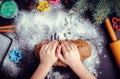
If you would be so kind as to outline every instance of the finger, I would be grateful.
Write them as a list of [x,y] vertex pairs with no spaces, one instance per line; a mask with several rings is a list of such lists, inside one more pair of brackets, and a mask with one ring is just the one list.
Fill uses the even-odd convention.
[[43,52],[43,50],[44,52],[47,45],[46,43],[45,46],[44,44],[40,50],[39,49],[39,54]]
[[69,52],[71,50],[68,42],[65,42],[64,44],[67,51]]
[[51,46],[53,43],[53,41],[51,41],[47,44],[49,44],[47,48],[49,51],[51,47]]
[[62,54],[65,59],[68,55],[69,53],[69,49],[68,51],[63,43],[62,49],[61,47],[62,50]]
[[44,44],[41,48],[40,51],[43,51],[47,45],[48,44]]
[[78,50],[76,45],[72,42],[71,41],[72,48],[76,49],[77,50]]
[[67,52],[66,48],[64,43],[61,44],[62,52],[64,52],[62,53]]
[[61,46],[58,46],[56,56],[57,54],[57,56],[60,60],[64,62],[64,58],[61,52]]
[[54,51],[56,50],[58,43],[58,41],[54,41],[53,45],[50,47],[52,47],[51,50]]
[[71,50],[72,48],[73,50],[73,45],[70,43],[68,43],[68,44]]
[[54,40],[52,40],[49,45],[48,50],[51,50],[53,46],[54,42]]

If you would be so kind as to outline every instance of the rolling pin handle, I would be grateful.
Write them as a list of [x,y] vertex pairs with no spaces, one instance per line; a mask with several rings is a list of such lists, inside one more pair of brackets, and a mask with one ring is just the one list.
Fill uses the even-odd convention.
[[113,42],[117,41],[117,38],[115,34],[111,24],[109,18],[105,18],[106,28],[107,26],[108,31]]

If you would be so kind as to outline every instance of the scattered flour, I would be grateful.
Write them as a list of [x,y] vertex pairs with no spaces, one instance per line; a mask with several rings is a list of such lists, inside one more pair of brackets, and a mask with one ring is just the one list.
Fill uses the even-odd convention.
[[70,75],[69,74],[65,74],[63,75],[59,73],[61,72],[54,72],[53,69],[53,67],[49,72],[48,76],[47,74],[47,79],[66,79],[70,78]]
[[104,55],[105,58],[107,58],[107,55]]
[[[41,41],[46,40],[50,41],[51,35],[56,32],[59,35],[60,39],[77,39],[81,38],[84,39],[91,45],[92,49],[92,53],[91,57],[84,61],[85,66],[89,69],[89,71],[93,73],[96,77],[98,75],[97,70],[96,70],[100,63],[99,59],[99,55],[102,51],[103,37],[101,36],[100,35],[97,29],[97,27],[96,25],[91,23],[88,19],[84,19],[83,17],[71,17],[65,12],[60,4],[57,5],[51,6],[49,7],[52,8],[48,11],[44,13],[40,13],[38,10],[34,9],[34,10],[29,12],[27,11],[20,11],[18,16],[15,18],[16,30],[17,32],[13,34],[7,34],[13,39],[13,43],[11,47],[11,50],[15,48],[16,49],[20,49],[23,53],[24,55],[26,55],[25,52],[26,48],[30,54],[32,50],[33,51],[35,45]],[[48,79],[52,79],[53,75],[55,79],[68,79],[71,77],[68,75],[63,75],[58,72],[54,72],[52,68],[47,77]],[[12,66],[9,62],[7,62],[5,67],[7,68],[7,65],[11,65],[10,67],[11,67],[12,72],[9,73],[14,74],[18,74],[16,73],[20,70],[18,67],[18,69],[14,71],[14,68],[17,66],[15,65]]]
[[4,68],[0,69],[3,71],[2,72],[6,73],[10,73],[9,76],[12,77],[17,77],[18,73],[20,73],[20,69],[13,61],[12,63],[7,55],[3,63],[3,65]]

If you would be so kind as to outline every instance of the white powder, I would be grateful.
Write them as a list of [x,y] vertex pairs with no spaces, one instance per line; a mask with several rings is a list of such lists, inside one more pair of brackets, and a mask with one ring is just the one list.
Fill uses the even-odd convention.
[[48,76],[47,74],[47,79],[66,79],[70,78],[70,75],[69,74],[65,74],[63,75],[59,73],[61,72],[57,72],[53,71],[53,67],[49,72]]
[[[86,60],[84,62],[85,65],[89,70],[91,72],[97,76],[98,74],[96,69],[98,68],[100,63],[99,59],[99,55],[102,51],[102,46],[104,41],[102,35],[101,37],[95,25],[91,23],[88,19],[85,19],[81,17],[75,18],[77,17],[70,17],[67,13],[63,11],[62,7],[59,3],[58,5],[50,6],[51,9],[48,11],[44,13],[40,13],[38,10],[34,9],[34,10],[30,12],[24,11],[20,11],[18,16],[15,18],[16,30],[17,32],[14,34],[8,34],[13,40],[14,41],[12,45],[11,49],[15,49],[14,48],[22,50],[23,54],[26,55],[26,54],[25,50],[27,49],[30,54],[32,50],[33,51],[35,45],[41,41],[46,40],[50,41],[51,35],[56,32],[59,35],[60,39],[77,39],[81,38],[86,40],[91,45],[92,49],[92,56]],[[51,69],[47,77],[48,79],[52,79],[53,76],[56,79],[66,79],[70,78],[70,76],[66,74],[67,75],[63,75],[58,72],[56,72]],[[12,66],[11,65],[11,70],[13,70],[13,73],[17,73]],[[30,62],[32,60],[31,58]],[[8,65],[7,62],[6,65]],[[14,67],[16,67],[15,65]]]
[[104,55],[105,58],[107,58],[107,55]]
[[12,78],[18,77],[17,76],[19,72],[20,74],[20,69],[15,63],[10,60],[8,56],[7,55],[3,63],[3,68],[1,69],[3,73],[9,73],[11,74],[6,74]]

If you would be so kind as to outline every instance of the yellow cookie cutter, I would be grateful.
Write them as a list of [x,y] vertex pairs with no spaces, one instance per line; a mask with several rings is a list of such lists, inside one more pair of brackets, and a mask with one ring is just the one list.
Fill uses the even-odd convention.
[[40,12],[44,12],[48,10],[49,9],[48,2],[46,1],[40,1],[38,4],[37,8]]

